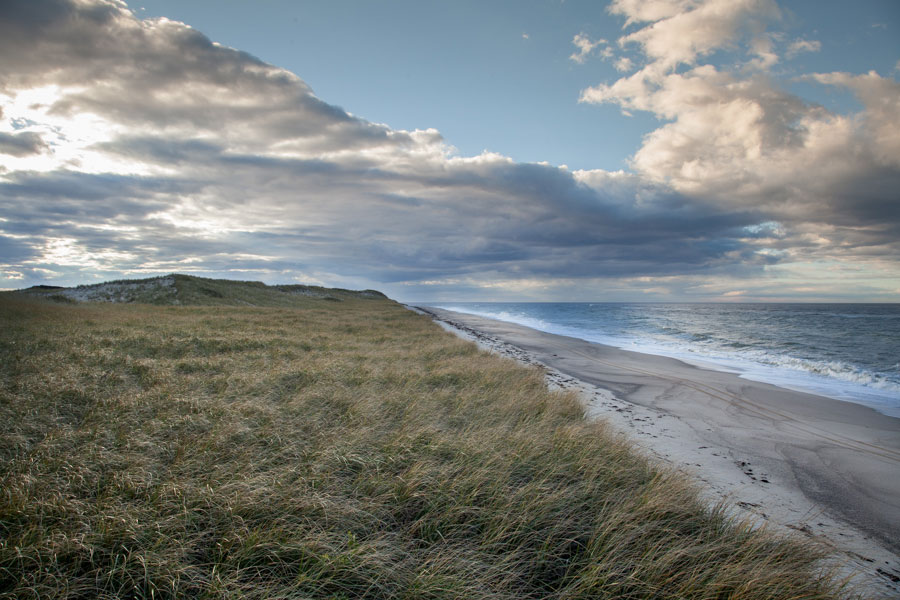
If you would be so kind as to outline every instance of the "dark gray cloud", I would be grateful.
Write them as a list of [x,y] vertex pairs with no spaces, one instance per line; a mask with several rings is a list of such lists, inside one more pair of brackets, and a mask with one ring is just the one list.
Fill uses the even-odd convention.
[[169,205],[166,199],[184,189],[184,182],[178,183],[162,179],[125,177],[120,175],[90,174],[74,172],[53,172],[48,174],[28,173],[15,175],[0,183],[0,208],[8,221],[0,224],[6,232],[43,234],[52,229],[58,229],[65,221],[81,225],[97,226],[123,221],[138,223],[148,215]]
[[24,132],[15,134],[0,132],[0,153],[8,154],[14,156],[20,157],[39,153],[47,148],[40,135],[33,132]]
[[18,263],[33,257],[34,253],[28,244],[24,243],[22,240],[11,237],[0,235],[0,256],[4,257],[4,260]]

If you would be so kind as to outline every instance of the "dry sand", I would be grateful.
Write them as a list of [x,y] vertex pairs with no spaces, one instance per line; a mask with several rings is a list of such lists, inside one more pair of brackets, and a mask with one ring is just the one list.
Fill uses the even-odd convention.
[[438,309],[426,309],[441,325],[491,350],[526,363],[545,366],[550,385],[575,391],[581,394],[590,416],[607,419],[647,453],[693,476],[711,500],[727,500],[737,513],[776,528],[786,528],[831,547],[842,574],[854,574],[852,581],[867,597],[900,597],[900,421],[863,406],[785,389],[672,359],[622,350],[569,337],[541,332],[524,326]]

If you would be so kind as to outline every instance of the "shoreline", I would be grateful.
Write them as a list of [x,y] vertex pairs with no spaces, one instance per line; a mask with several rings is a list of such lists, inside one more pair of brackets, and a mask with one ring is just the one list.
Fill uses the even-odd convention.
[[605,418],[648,455],[692,477],[712,502],[727,501],[737,515],[817,540],[833,550],[840,575],[859,574],[851,581],[863,593],[888,597],[900,595],[900,420],[865,406],[774,386],[666,357],[629,351],[474,315],[427,307],[419,308],[447,330],[478,343],[482,348],[546,370],[549,386],[574,391],[582,398],[589,418]]
[[[900,419],[900,383],[890,371],[897,371],[884,364],[877,366],[866,358],[867,351],[882,352],[883,348],[872,349],[834,338],[834,330],[821,335],[815,331],[809,333],[817,340],[812,346],[805,340],[785,338],[780,342],[772,337],[772,326],[765,321],[767,313],[749,313],[764,319],[760,336],[743,344],[742,332],[752,338],[757,334],[738,325],[731,331],[725,326],[725,335],[711,333],[704,328],[715,327],[712,322],[697,329],[677,322],[670,328],[653,310],[644,316],[643,308],[627,319],[613,317],[608,329],[604,322],[606,309],[600,309],[594,317],[580,311],[590,308],[590,314],[594,316],[595,306],[665,306],[665,303],[595,303],[581,302],[541,303],[486,303],[446,302],[425,306],[517,324],[544,332],[570,337],[631,352],[671,358],[705,369],[735,373],[741,378],[803,393],[863,405],[885,415]],[[671,303],[672,307],[683,310],[696,305],[704,318],[706,307],[718,305],[707,303]],[[834,352],[822,352],[812,347],[830,342],[845,346]],[[531,308],[544,305],[552,308],[573,306],[558,315]],[[802,309],[820,306],[815,304],[797,304]],[[787,346],[778,351],[778,344],[790,339]],[[793,306],[764,303],[750,306]],[[866,317],[865,313],[854,313],[846,317]],[[828,308],[825,317],[830,316],[835,309]],[[647,326],[634,324],[649,319]],[[865,307],[865,304],[854,304],[850,307]]]

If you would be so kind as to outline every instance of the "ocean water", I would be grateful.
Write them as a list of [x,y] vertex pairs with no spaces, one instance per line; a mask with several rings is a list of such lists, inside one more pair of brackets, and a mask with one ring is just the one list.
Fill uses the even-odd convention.
[[888,415],[900,417],[900,304],[703,304],[647,303],[443,303],[435,307],[479,315],[634,351],[667,356],[734,372],[745,378],[866,405]]

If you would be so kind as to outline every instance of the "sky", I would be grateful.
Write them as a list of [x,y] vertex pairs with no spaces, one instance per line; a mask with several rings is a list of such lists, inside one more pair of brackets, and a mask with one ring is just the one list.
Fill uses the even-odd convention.
[[3,0],[0,14],[0,289],[42,284],[72,285],[177,272],[233,279],[378,289],[402,301],[900,301],[900,4],[892,0],[845,2],[750,0],[426,0],[237,1]]

